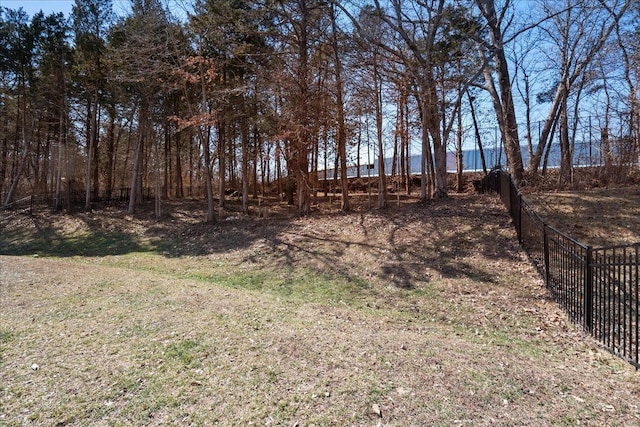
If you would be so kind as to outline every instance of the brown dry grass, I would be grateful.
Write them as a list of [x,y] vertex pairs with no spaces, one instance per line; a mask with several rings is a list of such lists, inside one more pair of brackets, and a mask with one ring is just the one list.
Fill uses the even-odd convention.
[[267,220],[243,217],[232,212],[215,227],[201,222],[201,205],[168,204],[164,220],[157,222],[140,215],[130,219],[113,209],[90,215],[42,215],[5,225],[0,241],[0,425],[490,425],[639,425],[640,378],[634,368],[605,352],[566,321],[516,243],[510,221],[494,197],[464,195],[426,206],[407,200],[385,211],[365,210],[366,200],[352,214],[340,215],[326,205],[309,218],[297,219],[279,204]]
[[580,191],[562,191],[527,194],[525,197],[538,212],[544,220],[558,229],[565,232],[583,243],[595,246],[607,246],[625,244],[640,243],[640,186],[626,187],[598,188]]

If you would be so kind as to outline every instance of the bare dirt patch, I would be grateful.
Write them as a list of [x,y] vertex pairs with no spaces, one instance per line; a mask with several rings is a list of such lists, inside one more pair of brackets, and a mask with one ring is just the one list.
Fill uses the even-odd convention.
[[217,225],[203,223],[202,202],[167,204],[163,219],[158,222],[143,214],[130,218],[115,209],[75,215],[39,215],[3,226],[0,241],[0,425],[410,425],[638,425],[640,378],[632,367],[604,351],[570,324],[548,294],[517,244],[508,216],[495,197],[463,195],[425,206],[408,199],[381,211],[366,209],[366,197],[349,215],[336,214],[336,204],[319,206],[310,218],[297,218],[284,205],[266,219],[239,215],[232,205]]

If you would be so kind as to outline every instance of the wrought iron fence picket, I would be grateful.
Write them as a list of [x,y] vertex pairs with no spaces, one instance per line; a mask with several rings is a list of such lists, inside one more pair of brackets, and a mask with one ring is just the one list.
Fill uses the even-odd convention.
[[596,248],[584,244],[546,223],[527,202],[508,173],[500,170],[494,188],[510,215],[520,243],[542,276],[552,296],[562,307],[573,322],[580,325],[608,350],[640,370],[640,243]]

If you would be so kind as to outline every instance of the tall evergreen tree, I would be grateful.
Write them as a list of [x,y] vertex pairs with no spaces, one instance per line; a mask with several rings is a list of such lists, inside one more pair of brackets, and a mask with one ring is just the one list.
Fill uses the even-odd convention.
[[[3,137],[2,165],[0,165],[0,175],[3,179],[2,186],[7,182],[7,192],[2,202],[6,207],[11,203],[27,163],[33,135],[34,125],[32,89],[34,85],[35,71],[35,46],[36,38],[28,17],[22,9],[17,10],[2,9],[2,18],[0,30],[0,41],[1,51],[0,66],[3,76],[4,107],[11,116],[7,115],[5,126],[8,134]],[[12,158],[10,164],[8,158]]]
[[75,74],[78,92],[78,96],[85,108],[85,141],[87,164],[87,168],[85,184],[85,210],[91,210],[91,199],[99,196],[99,162],[100,124],[101,104],[106,82],[105,56],[106,46],[106,38],[110,26],[113,21],[112,0],[75,0],[72,12],[76,47],[75,52]]
[[180,28],[158,0],[135,0],[132,5],[132,13],[112,27],[109,36],[109,54],[113,73],[110,77],[114,82],[125,87],[134,103],[137,114],[136,140],[131,168],[131,182],[127,213],[133,214],[143,195],[143,176],[148,163],[144,162],[146,153],[153,148],[152,144],[157,141],[155,124],[168,119],[165,114],[155,114],[161,111],[162,99],[173,87],[172,79],[175,66],[180,50],[176,45],[181,43]]

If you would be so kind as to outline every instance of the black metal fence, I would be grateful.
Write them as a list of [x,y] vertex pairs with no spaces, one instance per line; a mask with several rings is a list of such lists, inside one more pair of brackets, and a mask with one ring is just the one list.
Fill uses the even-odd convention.
[[6,206],[0,206],[0,223],[1,223],[19,214],[25,213],[31,215],[33,211],[34,201],[34,196],[29,196],[11,203]]
[[542,275],[553,298],[561,305],[573,322],[579,324],[613,353],[627,361],[638,369],[640,365],[639,351],[640,345],[640,243],[628,245],[595,248],[584,244],[546,223],[525,200],[508,173],[501,171],[491,171],[498,175],[491,186],[498,194],[510,213],[520,242]]

